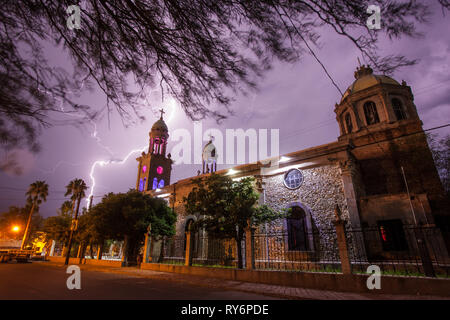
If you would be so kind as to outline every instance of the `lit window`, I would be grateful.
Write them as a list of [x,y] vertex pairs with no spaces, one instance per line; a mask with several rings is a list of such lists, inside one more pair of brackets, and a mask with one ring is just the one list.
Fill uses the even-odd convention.
[[140,179],[139,186],[139,191],[143,191],[144,189],[144,183],[143,179]]
[[165,180],[161,179],[158,184],[158,188],[163,188],[164,186],[164,181]]
[[404,251],[408,249],[405,233],[403,227],[402,221],[399,219],[390,220],[378,221],[378,226],[383,249],[385,251]]
[[161,175],[163,172],[163,168],[160,166],[158,166],[156,170],[159,175]]
[[367,125],[370,125],[375,124],[380,122],[375,103],[371,101],[369,101],[365,103],[363,107]]
[[153,190],[158,188],[158,182],[156,176],[153,180],[153,184],[152,188]]
[[145,173],[147,168],[145,165],[144,165],[142,169],[142,172]]
[[392,102],[393,110],[396,116],[397,120],[403,120],[407,118],[406,114],[403,107],[402,103],[399,99],[395,98],[393,98],[391,102]]
[[284,179],[284,183],[287,188],[292,189],[296,189],[300,187],[303,181],[303,176],[300,170],[296,169],[291,169],[285,174]]

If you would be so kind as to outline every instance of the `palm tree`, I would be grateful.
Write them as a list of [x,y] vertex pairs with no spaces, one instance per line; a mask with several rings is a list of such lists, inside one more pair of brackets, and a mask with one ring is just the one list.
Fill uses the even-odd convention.
[[81,199],[85,197],[85,192],[87,189],[86,183],[81,179],[75,179],[71,181],[66,187],[66,191],[65,196],[71,195],[72,205],[72,213],[73,211],[75,202],[77,202],[77,205],[71,229],[67,250],[65,262],[66,266],[69,261],[70,253],[72,244],[73,234],[76,228],[77,224],[78,215]]
[[29,230],[32,217],[34,211],[36,207],[44,201],[45,202],[48,195],[48,184],[44,181],[36,181],[31,184],[26,194],[28,196],[27,200],[31,205],[31,207],[26,227],[21,245],[21,249],[23,250],[28,239]]

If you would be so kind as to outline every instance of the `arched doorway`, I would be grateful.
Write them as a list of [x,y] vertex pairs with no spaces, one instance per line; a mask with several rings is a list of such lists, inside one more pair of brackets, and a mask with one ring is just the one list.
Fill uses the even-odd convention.
[[291,212],[290,216],[286,219],[287,225],[288,241],[288,250],[293,251],[307,251],[310,249],[308,237],[306,218],[306,214],[303,208],[296,205],[291,207]]

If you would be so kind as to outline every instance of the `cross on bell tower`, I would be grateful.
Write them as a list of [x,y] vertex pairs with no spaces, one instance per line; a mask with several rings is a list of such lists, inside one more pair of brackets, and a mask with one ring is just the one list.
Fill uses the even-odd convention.
[[166,155],[167,144],[169,136],[168,128],[163,119],[164,111],[162,107],[159,111],[160,113],[160,117],[153,125],[149,134],[149,148],[148,153],[144,153],[136,160],[139,162],[138,177],[136,188],[140,191],[154,190],[166,186],[170,184],[171,167],[173,162],[170,154]]

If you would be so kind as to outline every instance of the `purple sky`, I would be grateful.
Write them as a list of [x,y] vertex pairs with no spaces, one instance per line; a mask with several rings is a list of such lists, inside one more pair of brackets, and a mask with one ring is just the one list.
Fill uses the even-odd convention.
[[[225,128],[275,128],[280,129],[280,154],[335,141],[339,133],[333,106],[340,100],[340,96],[315,60],[309,56],[305,56],[295,64],[275,63],[273,69],[260,80],[258,92],[250,93],[246,96],[236,96],[233,105],[236,114],[225,121],[219,126],[212,120],[203,120],[203,130],[214,127],[219,128],[225,133]],[[116,113],[111,117],[110,130],[106,116],[97,123],[97,139],[93,137],[93,126],[88,124],[82,130],[72,127],[54,127],[43,131],[40,137],[43,151],[34,155],[24,150],[15,150],[20,157],[24,173],[18,176],[10,172],[0,172],[0,213],[12,205],[24,205],[27,186],[36,180],[45,180],[49,184],[50,190],[47,202],[41,206],[40,212],[44,217],[56,214],[56,210],[64,200],[65,185],[74,178],[83,178],[89,187],[93,183],[89,175],[93,163],[98,160],[123,159],[132,149],[139,149],[148,144],[148,133],[157,116],[156,110],[164,105],[155,93],[149,96],[149,108],[146,122],[125,129]],[[383,54],[403,54],[410,58],[421,59],[417,65],[399,70],[393,75],[400,83],[403,79],[412,87],[417,108],[425,129],[448,123],[450,119],[450,41],[447,33],[450,28],[450,19],[438,9],[428,24],[418,27],[426,36],[419,39],[407,38],[393,42],[386,40],[379,44]],[[321,47],[315,51],[325,64],[343,92],[354,80],[353,75],[360,55],[350,42],[337,36],[327,28],[322,34]],[[94,203],[98,202],[103,194],[110,192],[122,192],[135,187],[137,172],[136,152],[123,165],[113,164],[96,168],[95,177]],[[169,131],[179,128],[185,128],[192,132],[193,125],[179,108],[175,108],[173,115],[168,123]],[[201,165],[175,165],[172,172],[172,182],[195,175]],[[106,103],[104,95],[98,91],[83,96],[83,101],[102,109]],[[51,58],[65,64],[66,54],[53,51]],[[441,135],[450,133],[447,128],[435,131]],[[2,153],[0,163],[7,156]],[[169,152],[174,143],[169,144]]]

